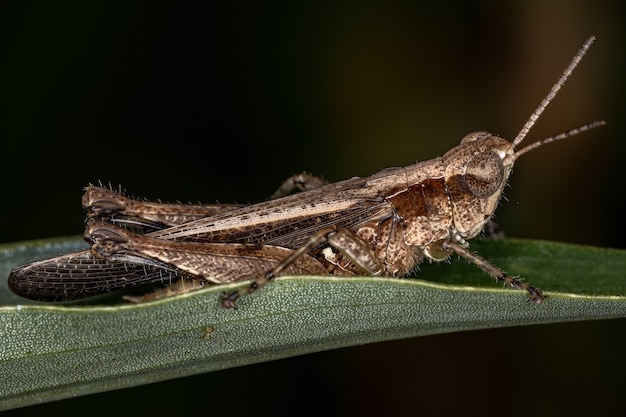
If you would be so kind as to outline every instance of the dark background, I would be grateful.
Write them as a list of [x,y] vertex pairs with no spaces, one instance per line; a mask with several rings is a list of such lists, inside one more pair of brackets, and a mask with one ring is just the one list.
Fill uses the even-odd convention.
[[[306,170],[332,181],[370,174],[385,167],[406,165],[443,154],[469,132],[484,130],[512,139],[588,35],[597,34],[597,42],[527,138],[528,143],[596,119],[607,119],[608,126],[528,154],[518,161],[497,220],[508,236],[624,248],[621,199],[623,177],[624,22],[622,1],[535,1],[515,2],[412,2],[406,1],[217,3],[113,1],[4,2],[0,8],[0,124],[2,200],[0,207],[0,243],[77,234],[83,231],[82,186],[100,181],[123,186],[131,195],[167,201],[256,202],[269,196],[285,177]],[[343,349],[31,407],[5,414],[51,413],[108,415],[143,412],[173,412],[289,414],[302,412],[372,415],[408,413],[414,414],[485,415],[609,414],[623,406],[625,320],[492,330],[427,337]]]

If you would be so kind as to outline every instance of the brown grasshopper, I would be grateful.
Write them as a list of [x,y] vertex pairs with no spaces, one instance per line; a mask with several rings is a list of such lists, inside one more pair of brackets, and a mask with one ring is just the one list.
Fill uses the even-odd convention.
[[[279,275],[340,275],[406,276],[425,260],[442,261],[455,254],[465,258],[505,285],[527,291],[532,302],[539,303],[545,299],[540,290],[505,272],[469,250],[467,241],[481,232],[494,213],[515,161],[522,155],[542,145],[572,136],[604,124],[599,120],[516,150],[546,107],[555,96],[595,40],[590,36],[511,143],[488,132],[470,133],[459,144],[441,157],[405,167],[386,169],[364,178],[356,177],[330,185],[306,173],[288,179],[271,200],[253,205],[173,205],[136,201],[103,187],[87,187],[82,201],[88,218],[84,238],[92,246],[87,250],[29,264],[14,269],[9,276],[9,287],[19,295],[43,301],[67,301],[145,283],[174,281],[203,285],[253,279],[252,283],[243,289],[223,295],[222,306],[233,308],[239,296],[257,290]],[[296,188],[304,191],[293,194]]]

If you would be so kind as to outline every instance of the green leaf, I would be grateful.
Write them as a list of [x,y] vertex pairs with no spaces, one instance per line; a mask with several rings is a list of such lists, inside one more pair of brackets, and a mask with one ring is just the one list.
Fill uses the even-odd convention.
[[471,248],[509,272],[523,276],[550,296],[541,306],[529,303],[522,292],[501,288],[476,267],[455,259],[449,264],[423,264],[418,279],[284,277],[262,290],[240,300],[238,311],[220,308],[219,294],[238,285],[217,286],[155,302],[136,305],[123,304],[119,301],[104,305],[55,305],[30,302],[11,294],[6,285],[6,278],[11,268],[29,261],[83,248],[84,244],[77,237],[0,246],[0,338],[2,345],[0,352],[0,410],[84,394],[109,390],[312,352],[378,341],[465,330],[581,320],[626,317],[626,281],[622,274],[626,267],[626,251],[535,241],[512,240],[477,240]]

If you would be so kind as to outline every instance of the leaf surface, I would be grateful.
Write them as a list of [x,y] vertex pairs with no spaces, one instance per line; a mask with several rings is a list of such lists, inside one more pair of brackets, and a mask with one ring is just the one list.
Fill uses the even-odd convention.
[[550,296],[541,306],[529,303],[523,292],[502,288],[476,267],[455,259],[451,263],[423,264],[418,279],[283,277],[267,287],[240,300],[236,311],[223,309],[219,302],[221,293],[243,284],[216,286],[155,302],[140,304],[125,304],[118,300],[96,305],[57,305],[31,302],[11,294],[5,281],[10,269],[31,260],[44,258],[83,248],[84,244],[75,237],[0,246],[0,345],[0,410],[84,394],[104,391],[324,350],[379,341],[441,333],[496,327],[626,317],[626,251],[538,241],[513,240],[479,240],[472,243],[472,249],[511,273],[523,276]]

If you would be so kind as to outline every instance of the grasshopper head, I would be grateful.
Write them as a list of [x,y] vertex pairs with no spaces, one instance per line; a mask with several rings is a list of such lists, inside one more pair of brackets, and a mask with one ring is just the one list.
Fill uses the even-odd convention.
[[442,157],[445,179],[449,192],[452,207],[454,227],[463,238],[471,238],[480,232],[485,224],[494,213],[515,161],[515,152],[512,144],[501,138],[486,132],[475,132],[464,137],[461,144],[449,151]]
[[479,233],[494,213],[515,162],[520,156],[545,144],[564,139],[605,124],[605,121],[595,121],[560,134],[537,141],[517,151],[516,147],[521,141],[520,137],[511,143],[495,135],[485,132],[477,132],[469,134],[462,139],[461,144],[451,150],[443,156],[444,173],[452,205],[454,226],[463,238],[470,238]]
[[516,149],[574,70],[595,40],[595,35],[587,39],[545,97],[523,126],[514,140],[510,143],[499,137],[485,132],[478,132],[467,135],[461,142],[461,144],[445,154],[442,160],[444,166],[445,178],[452,206],[454,226],[462,238],[470,238],[479,233],[489,219],[493,215],[515,161],[521,155],[544,144],[563,139],[593,128],[604,125],[603,121],[593,122],[561,134],[535,142],[519,150]]

